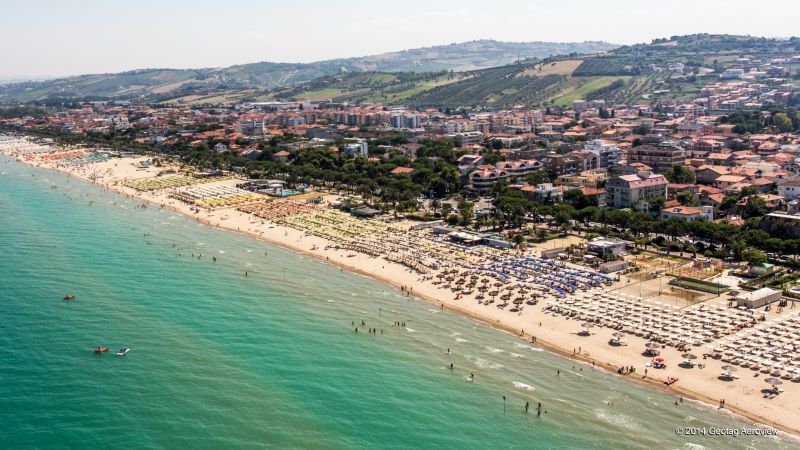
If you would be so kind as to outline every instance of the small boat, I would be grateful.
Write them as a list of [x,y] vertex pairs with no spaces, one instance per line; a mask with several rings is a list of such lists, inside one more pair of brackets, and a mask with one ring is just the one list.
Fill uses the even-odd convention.
[[63,300],[71,300],[76,298],[77,297],[73,294],[68,294],[63,297]]
[[100,353],[101,354],[108,351],[109,349],[105,347],[98,347],[94,349],[95,354],[96,353]]
[[128,348],[121,348],[116,354],[116,356],[124,356],[131,350]]
[[676,377],[667,377],[665,381],[663,382],[667,385],[669,385],[673,384],[678,381],[678,378]]

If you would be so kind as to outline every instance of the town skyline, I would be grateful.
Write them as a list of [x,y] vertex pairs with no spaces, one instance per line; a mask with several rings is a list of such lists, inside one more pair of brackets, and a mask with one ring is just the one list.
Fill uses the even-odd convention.
[[[0,54],[7,63],[0,67],[0,79],[50,78],[91,73],[108,73],[147,68],[210,68],[264,61],[303,63],[378,54],[409,49],[486,39],[508,42],[569,42],[602,41],[623,45],[650,41],[657,38],[705,32],[712,33],[739,34],[745,28],[751,36],[788,37],[793,33],[792,14],[773,14],[772,10],[790,12],[798,8],[787,1],[776,1],[770,11],[752,11],[747,2],[704,2],[697,4],[681,1],[662,6],[657,24],[652,21],[652,9],[634,2],[622,1],[607,5],[579,2],[568,8],[530,1],[510,0],[490,10],[477,1],[438,2],[434,5],[412,0],[403,11],[387,11],[384,4],[357,5],[352,2],[334,5],[316,1],[302,5],[290,5],[240,1],[223,10],[205,7],[203,2],[172,2],[167,5],[150,2],[138,2],[134,5],[106,5],[90,0],[77,2],[44,2],[50,15],[40,15],[42,5],[11,1],[13,13],[0,18],[0,39],[19,44],[6,47]],[[75,49],[81,49],[79,58],[75,58]],[[685,14],[688,6],[694,13]]]

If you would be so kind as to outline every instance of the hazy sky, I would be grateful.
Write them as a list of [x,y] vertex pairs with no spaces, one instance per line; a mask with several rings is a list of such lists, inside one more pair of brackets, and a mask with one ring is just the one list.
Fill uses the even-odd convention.
[[293,0],[1,0],[0,11],[0,77],[21,76],[46,76],[117,71],[154,67],[217,67],[258,61],[301,62],[362,55],[485,38],[509,41],[570,41],[601,40],[624,44],[649,41],[653,38],[701,32],[780,36],[799,34],[800,0],[741,1],[693,0],[546,0]]

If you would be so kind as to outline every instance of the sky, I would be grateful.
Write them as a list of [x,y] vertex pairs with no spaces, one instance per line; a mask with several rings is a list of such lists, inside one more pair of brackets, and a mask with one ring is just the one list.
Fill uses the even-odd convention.
[[308,62],[336,58],[369,55],[392,51],[480,39],[569,42],[595,40],[624,44],[648,42],[654,38],[703,32],[785,37],[799,34],[800,0],[772,0],[762,3],[751,0],[662,0],[572,0],[568,1],[512,0],[279,0],[1,0],[0,11],[0,78],[57,76],[111,72],[143,68],[185,68],[218,67],[262,61],[287,62]]

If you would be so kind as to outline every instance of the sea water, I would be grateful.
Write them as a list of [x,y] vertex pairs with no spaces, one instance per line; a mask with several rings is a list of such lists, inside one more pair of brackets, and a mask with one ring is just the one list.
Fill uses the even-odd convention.
[[[152,204],[142,209],[136,201],[60,173],[29,167],[2,157],[0,167],[0,448],[455,448],[796,448],[797,442],[784,437],[722,437],[677,435],[676,427],[754,427],[749,423],[688,400],[676,406],[674,397],[540,350],[513,336],[402,295],[393,288],[324,263],[234,233],[213,229]],[[113,355],[121,346],[132,349],[125,358]],[[112,350],[101,355],[92,352],[99,345]],[[72,301],[61,300],[66,293],[78,296]],[[472,372],[475,382],[463,381]]]

